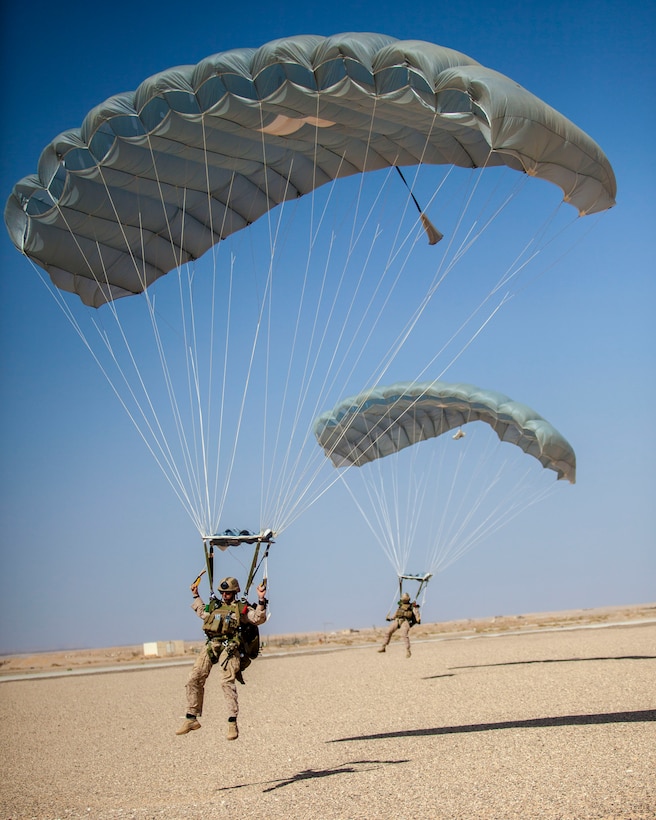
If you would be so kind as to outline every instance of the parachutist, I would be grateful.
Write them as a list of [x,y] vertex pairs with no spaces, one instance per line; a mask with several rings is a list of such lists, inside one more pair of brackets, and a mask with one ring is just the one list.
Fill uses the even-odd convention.
[[387,630],[382,646],[377,652],[385,653],[387,645],[389,644],[393,634],[399,629],[406,648],[406,657],[410,658],[411,654],[409,634],[410,628],[421,621],[419,606],[416,601],[411,601],[409,593],[404,593],[398,602],[398,608],[392,617],[388,617],[385,619],[392,622]]
[[257,586],[258,600],[257,606],[249,604],[245,599],[237,600],[236,596],[241,591],[237,578],[226,577],[217,585],[221,596],[220,602],[212,593],[209,604],[205,605],[198,592],[199,576],[190,587],[193,598],[192,607],[198,616],[203,619],[203,629],[207,638],[205,650],[200,653],[186,683],[187,707],[185,720],[175,734],[182,735],[201,728],[198,719],[202,713],[205,684],[213,666],[218,663],[221,669],[221,683],[229,715],[228,719],[227,740],[235,740],[238,736],[238,699],[235,681],[243,682],[242,672],[259,652],[259,632],[256,628],[266,621],[267,600],[265,596],[266,589],[263,585]]

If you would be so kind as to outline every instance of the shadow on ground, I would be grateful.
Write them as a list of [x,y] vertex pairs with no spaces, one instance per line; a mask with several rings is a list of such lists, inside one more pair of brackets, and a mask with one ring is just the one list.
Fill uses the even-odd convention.
[[560,716],[498,722],[408,730],[355,736],[335,739],[327,742],[334,743],[353,741],[397,739],[401,738],[420,737],[488,731],[507,729],[528,728],[526,729],[576,725],[593,725],[619,723],[656,722],[656,709],[602,714]]
[[304,770],[288,778],[277,780],[264,781],[257,783],[247,783],[219,788],[215,791],[222,792],[260,785],[268,786],[263,789],[263,793],[270,792],[302,781],[311,780],[345,774],[350,774],[377,769],[383,766],[402,764],[410,761],[406,759],[399,760],[362,760],[350,761],[333,768],[316,770],[312,769]]

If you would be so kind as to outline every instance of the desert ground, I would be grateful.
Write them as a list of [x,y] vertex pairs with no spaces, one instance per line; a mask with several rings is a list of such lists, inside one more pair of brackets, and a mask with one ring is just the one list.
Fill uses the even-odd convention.
[[261,655],[245,673],[246,685],[240,687],[239,740],[227,742],[224,704],[217,674],[209,678],[201,730],[180,737],[174,734],[184,715],[184,685],[199,645],[186,645],[182,657],[145,659],[138,646],[0,658],[0,736],[1,740],[0,817],[4,820],[94,818],[98,820],[216,818],[316,820],[403,820],[409,818],[504,820],[618,818],[637,820],[656,818],[656,604],[649,605],[425,625],[412,629],[412,658],[396,637],[384,655],[375,651],[383,630],[307,636],[269,636]]

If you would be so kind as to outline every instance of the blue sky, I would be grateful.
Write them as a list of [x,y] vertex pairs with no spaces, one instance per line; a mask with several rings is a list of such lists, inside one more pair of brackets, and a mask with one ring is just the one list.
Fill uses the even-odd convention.
[[[41,149],[62,130],[78,126],[89,109],[111,95],[134,88],[146,77],[173,65],[194,63],[210,54],[294,34],[378,31],[404,39],[424,39],[459,50],[511,77],[574,121],[601,145],[613,165],[618,181],[618,205],[583,231],[574,248],[550,270],[530,281],[490,330],[461,359],[452,378],[496,388],[535,407],[567,436],[578,454],[578,478],[460,560],[433,582],[423,618],[430,621],[656,601],[656,566],[653,463],[656,449],[651,411],[655,395],[653,141],[655,113],[644,97],[654,84],[654,10],[637,3],[634,11],[619,2],[532,4],[488,3],[461,5],[377,3],[352,3],[348,10],[290,2],[278,7],[253,2],[243,14],[213,6],[196,12],[172,3],[113,4],[108,20],[78,2],[56,11],[40,2],[3,10],[2,41],[4,111],[1,190],[6,198],[16,180],[35,171]],[[83,646],[103,646],[199,636],[198,623],[188,607],[188,586],[204,563],[198,535],[105,384],[31,268],[2,231],[0,235],[0,302],[2,479],[0,577],[0,652]],[[272,550],[270,565],[271,620],[265,629],[273,633],[381,625],[394,592],[395,576],[345,492],[336,486],[286,531]],[[225,573],[243,576],[244,568],[229,555]]]

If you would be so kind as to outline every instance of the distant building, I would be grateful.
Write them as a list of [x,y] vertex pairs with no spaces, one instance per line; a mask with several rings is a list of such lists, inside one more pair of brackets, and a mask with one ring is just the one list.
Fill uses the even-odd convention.
[[184,645],[184,641],[180,640],[174,640],[170,641],[148,642],[143,644],[144,657],[163,657],[177,655],[183,655],[185,650]]

